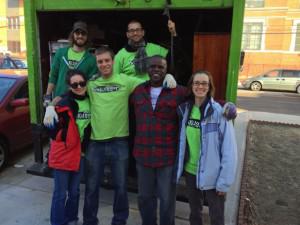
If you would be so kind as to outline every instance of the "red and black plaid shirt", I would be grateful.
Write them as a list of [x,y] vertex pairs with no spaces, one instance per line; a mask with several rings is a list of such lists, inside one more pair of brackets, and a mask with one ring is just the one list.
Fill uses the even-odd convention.
[[174,164],[178,139],[178,121],[176,109],[179,104],[183,102],[187,90],[181,86],[177,86],[177,88],[171,89],[167,89],[163,88],[157,100],[155,110],[152,108],[150,92],[150,86],[149,82],[145,82],[136,88],[131,97],[131,104],[133,105],[136,119],[136,135],[135,137],[133,154],[138,163],[144,166],[155,168]]

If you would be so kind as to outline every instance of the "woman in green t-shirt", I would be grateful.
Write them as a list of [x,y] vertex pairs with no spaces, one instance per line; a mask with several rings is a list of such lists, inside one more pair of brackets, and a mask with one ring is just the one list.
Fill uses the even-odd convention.
[[190,225],[202,225],[202,208],[205,194],[209,207],[209,212],[211,225],[224,225],[224,205],[226,193],[233,182],[235,177],[237,158],[237,150],[234,131],[232,121],[228,121],[223,115],[223,108],[213,99],[214,89],[213,79],[210,73],[206,71],[198,71],[192,75],[188,84],[189,99],[178,107],[178,115],[180,120],[179,141],[179,148],[176,169],[176,178],[178,182],[181,175],[184,173],[187,187],[187,192],[190,208]]
[[48,128],[51,139],[48,163],[49,167],[53,169],[54,183],[54,189],[52,199],[50,221],[52,225],[73,224],[77,224],[80,192],[79,190],[81,177],[83,173],[84,164],[84,149],[86,149],[90,134],[90,104],[89,99],[86,93],[87,88],[86,87],[87,82],[85,74],[78,70],[71,70],[67,72],[66,80],[69,90],[55,106],[55,110],[58,116],[58,121],[54,125],[54,127]]

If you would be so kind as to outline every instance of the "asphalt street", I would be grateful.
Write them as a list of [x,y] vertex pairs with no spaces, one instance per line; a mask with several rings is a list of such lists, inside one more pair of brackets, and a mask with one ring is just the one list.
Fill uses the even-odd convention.
[[[26,173],[26,168],[32,164],[34,157],[30,146],[24,152],[12,157],[8,167],[3,170],[0,174],[0,211],[1,225],[49,225],[49,213],[53,184],[53,180],[49,178],[37,177]],[[244,90],[238,90],[237,106],[239,107],[239,111],[257,111],[264,112],[283,113],[283,114],[272,114],[272,120],[277,121],[281,116],[283,121],[286,120],[291,122],[300,121],[298,117],[289,116],[284,114],[300,115],[300,95],[294,93],[278,92],[255,92]],[[247,121],[250,119],[259,119],[259,116],[263,115],[263,121],[267,117],[271,116],[267,113],[261,113],[241,112],[238,117],[241,122],[236,121],[235,126],[239,149],[240,159],[243,159],[243,151],[245,143],[245,137],[240,137],[246,134]],[[101,193],[99,214],[102,224],[110,224],[110,220],[112,215],[112,190],[101,189]],[[176,224],[181,225],[188,225],[189,208],[187,203],[177,202],[176,219]],[[141,222],[136,202],[137,196],[133,193],[129,193],[130,205],[130,216],[127,224],[137,225]],[[237,211],[238,204],[234,203],[238,201],[240,184],[238,180],[232,187],[235,198],[228,198],[229,211]],[[83,202],[84,184],[81,189],[80,214],[80,223],[82,220],[81,214]],[[208,214],[206,206],[205,208],[204,218],[207,225],[208,223]],[[234,212],[228,219],[233,222],[236,218]],[[237,178],[242,177],[239,173]],[[235,223],[228,222],[230,225]],[[238,161],[243,163],[243,160]]]
[[237,104],[238,108],[242,110],[266,112],[285,114],[294,115],[300,115],[300,94],[295,93],[291,92],[284,92],[262,91],[257,92],[243,89],[239,89],[238,91]]
[[[31,166],[34,161],[33,146],[29,146],[12,156],[6,168],[0,172],[0,225],[50,225],[50,212],[51,200],[53,189],[53,179],[51,178],[36,176],[26,173],[27,168]],[[111,225],[113,197],[113,190],[101,188],[100,192],[98,217],[101,225]],[[128,192],[129,204],[129,216],[127,224],[134,225],[141,225],[141,220],[137,204],[137,193]],[[189,225],[189,206],[187,202],[176,201],[176,213],[175,217],[176,225]],[[80,191],[79,220],[78,225],[82,225],[82,217],[84,197],[84,184],[81,184]],[[203,225],[209,225],[208,207],[204,206],[203,213]],[[43,148],[48,149],[47,143]]]
[[[30,147],[23,150],[25,151],[12,157],[7,168],[0,172],[0,211],[1,225],[50,225],[50,209],[53,186],[53,179],[44,177],[34,176],[26,173],[26,169],[33,163],[34,159],[32,148]],[[101,189],[99,203],[100,205],[98,213],[101,225],[109,225],[112,217],[113,190]],[[129,214],[128,224],[133,225],[140,225],[141,221],[137,205],[137,193],[129,193],[130,216]],[[188,225],[189,207],[187,203],[181,202],[177,202],[176,207],[176,225]],[[81,185],[81,189],[79,213],[79,225],[82,225],[82,217],[84,190],[84,185]],[[205,207],[204,224],[208,224],[208,212],[207,207]]]

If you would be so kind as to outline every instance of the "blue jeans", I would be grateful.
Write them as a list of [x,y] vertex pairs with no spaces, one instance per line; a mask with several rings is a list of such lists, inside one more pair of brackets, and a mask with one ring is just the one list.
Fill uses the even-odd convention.
[[157,225],[157,196],[160,201],[160,225],[174,225],[175,210],[176,198],[176,186],[173,181],[172,183],[173,166],[162,167],[158,168],[153,168],[145,167],[141,165],[137,164],[138,182],[138,205],[142,220],[142,225]]
[[80,169],[78,172],[62,170],[57,169],[53,169],[54,183],[54,190],[52,199],[50,220],[52,225],[65,225],[69,223],[69,222],[73,222],[78,220],[78,212],[80,192],[80,180],[84,170],[84,161],[82,157],[80,164]]
[[99,204],[99,190],[101,182],[103,178],[105,165],[109,164],[111,168],[113,184],[114,194],[113,212],[112,225],[125,225],[129,215],[129,208],[127,192],[128,155],[128,142],[124,139],[120,139],[116,140],[102,142],[91,141],[86,154],[86,185],[84,206],[83,213],[83,225],[97,225],[98,223],[97,215]]

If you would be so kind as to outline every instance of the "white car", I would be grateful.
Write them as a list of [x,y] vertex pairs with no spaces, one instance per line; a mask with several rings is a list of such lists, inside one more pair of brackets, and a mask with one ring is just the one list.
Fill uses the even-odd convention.
[[268,90],[277,90],[290,91],[294,91],[300,94],[300,70],[282,69],[276,69],[272,70],[257,76],[249,78],[241,82],[242,86],[253,91]]

